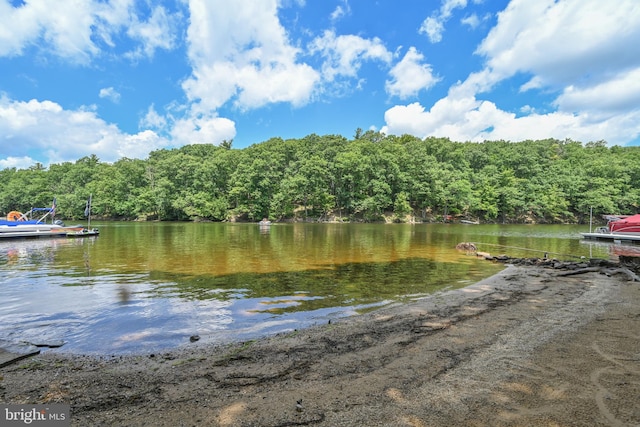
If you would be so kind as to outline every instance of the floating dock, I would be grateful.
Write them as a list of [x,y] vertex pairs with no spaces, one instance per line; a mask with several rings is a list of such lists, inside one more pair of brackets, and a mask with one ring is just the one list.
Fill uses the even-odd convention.
[[613,233],[591,232],[589,233],[581,233],[584,239],[588,239],[606,241],[617,243],[631,243],[640,244],[640,235],[625,234]]

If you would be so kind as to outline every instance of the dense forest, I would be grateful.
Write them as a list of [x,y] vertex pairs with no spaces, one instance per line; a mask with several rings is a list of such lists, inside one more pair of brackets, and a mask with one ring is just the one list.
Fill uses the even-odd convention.
[[588,221],[590,207],[595,215],[638,212],[640,204],[640,147],[609,147],[602,141],[584,144],[570,140],[547,140],[518,142],[488,141],[481,143],[458,143],[445,138],[420,138],[409,136],[390,136],[358,129],[352,140],[336,135],[310,135],[303,138],[286,140],[275,138],[241,149],[234,149],[228,141],[219,146],[201,144],[155,151],[145,160],[123,158],[114,163],[104,163],[94,156],[47,167],[38,164],[28,169],[5,169],[0,171],[0,215],[15,210],[26,211],[35,206],[50,206],[55,196],[57,203],[57,218],[82,219],[87,197],[93,194],[93,217],[121,220],[168,220],[253,221],[266,217],[272,220],[404,221],[441,221],[445,218],[500,222],[572,223]]

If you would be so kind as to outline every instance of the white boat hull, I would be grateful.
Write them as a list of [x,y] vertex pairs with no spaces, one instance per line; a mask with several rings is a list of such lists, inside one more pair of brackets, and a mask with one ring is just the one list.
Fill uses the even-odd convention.
[[0,239],[23,238],[61,237],[70,237],[94,235],[99,234],[94,230],[87,230],[80,226],[67,227],[54,224],[23,224],[25,225],[9,226],[0,226]]
[[0,239],[5,238],[40,237],[46,237],[65,236],[69,231],[61,230],[36,230],[32,231],[26,231],[0,232]]

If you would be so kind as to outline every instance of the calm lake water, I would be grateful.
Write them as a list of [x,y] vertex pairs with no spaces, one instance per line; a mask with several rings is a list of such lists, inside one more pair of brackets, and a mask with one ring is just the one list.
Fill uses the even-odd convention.
[[[375,309],[396,302],[410,301],[441,290],[467,286],[499,271],[504,267],[454,250],[457,243],[467,241],[476,243],[480,251],[519,257],[540,257],[546,251],[552,257],[570,260],[583,256],[590,258],[610,258],[615,255],[610,245],[582,240],[579,231],[588,231],[588,227],[557,226],[418,224],[275,224],[265,229],[253,224],[188,223],[108,223],[93,223],[102,233],[98,238],[0,241],[0,341],[15,343],[64,341],[64,347],[50,351],[99,354],[117,354],[155,351],[179,346],[252,339],[263,335],[292,330]],[[190,343],[191,335],[200,336],[198,344]]]

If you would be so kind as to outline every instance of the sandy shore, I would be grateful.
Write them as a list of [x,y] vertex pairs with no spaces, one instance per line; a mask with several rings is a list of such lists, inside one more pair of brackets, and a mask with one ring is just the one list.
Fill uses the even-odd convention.
[[194,348],[160,354],[118,358],[62,357],[49,352],[0,369],[0,403],[70,403],[74,426],[347,426],[639,426],[640,418],[640,284],[618,274],[610,276],[595,272],[564,276],[564,271],[550,268],[512,266],[495,276],[465,289],[441,293],[419,301],[268,339],[215,348],[193,345]]

